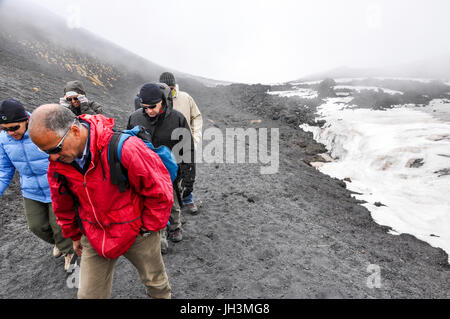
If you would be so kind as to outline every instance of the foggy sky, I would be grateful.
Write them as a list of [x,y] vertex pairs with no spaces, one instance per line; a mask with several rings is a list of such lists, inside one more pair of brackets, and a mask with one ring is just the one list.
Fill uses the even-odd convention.
[[309,1],[287,0],[229,0],[225,1],[181,0],[150,1],[146,0],[73,1],[65,0],[29,0],[47,8],[64,17],[70,27],[83,27],[160,65],[175,70],[219,80],[252,83],[272,83],[292,80],[311,74],[342,66],[357,67],[376,67],[393,65],[450,54],[450,39],[448,35],[450,28],[450,1],[443,0],[423,1],[419,0],[405,1],[319,0]]

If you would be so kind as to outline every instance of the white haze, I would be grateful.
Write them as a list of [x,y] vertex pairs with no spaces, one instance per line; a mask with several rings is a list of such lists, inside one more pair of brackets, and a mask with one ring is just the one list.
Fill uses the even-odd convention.
[[445,0],[423,1],[367,1],[353,0],[337,1],[329,0],[299,1],[295,0],[263,1],[229,0],[225,1],[179,0],[155,1],[140,0],[116,1],[27,0],[37,3],[66,18],[67,23],[75,27],[81,26],[154,62],[170,69],[219,80],[252,83],[269,83],[289,81],[310,74],[341,66],[358,67],[377,67],[397,64],[445,55],[450,52],[450,43],[447,32],[450,28],[450,20],[447,15],[450,10],[450,2]]

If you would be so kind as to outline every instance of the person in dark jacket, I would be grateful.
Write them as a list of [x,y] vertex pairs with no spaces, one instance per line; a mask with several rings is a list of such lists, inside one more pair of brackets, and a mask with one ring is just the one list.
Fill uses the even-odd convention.
[[65,258],[64,270],[68,271],[74,255],[71,240],[63,237],[62,231],[56,220],[52,207],[49,184],[47,178],[47,171],[49,164],[48,155],[40,151],[30,138],[28,132],[28,126],[30,114],[26,112],[22,104],[14,99],[6,99],[0,103],[0,126],[2,130],[0,134],[0,198],[9,185],[17,169],[19,173],[26,218],[29,229],[39,238],[53,245],[53,256],[58,257],[63,254]]
[[65,107],[69,108],[75,115],[88,114],[94,115],[95,114],[103,114],[102,106],[98,103],[87,99],[86,94],[83,83],[80,81],[76,80],[67,82],[64,88],[64,97],[60,99],[60,104]]
[[[180,199],[185,197],[192,193],[195,179],[194,142],[189,125],[183,114],[173,109],[172,105],[163,92],[170,92],[166,84],[162,83],[149,83],[142,86],[140,90],[139,96],[141,107],[130,115],[127,128],[130,129],[138,125],[146,129],[150,135],[152,143],[156,147],[164,145],[172,150],[179,164],[179,171],[177,179],[174,183],[174,204],[171,211],[169,230],[169,237],[174,243],[182,240],[181,210],[180,203]],[[164,239],[167,235],[166,229],[161,232],[161,248],[163,253],[167,253],[168,245]]]
[[[202,138],[202,128],[203,122],[201,113],[193,98],[188,93],[179,90],[179,87],[173,73],[169,72],[165,72],[160,75],[159,82],[167,84],[171,90],[169,94],[171,95],[173,107],[176,110],[182,113],[185,117],[190,127],[193,138],[195,149]],[[194,200],[193,192],[190,195],[182,199],[183,205],[183,213],[196,214],[199,212]]]

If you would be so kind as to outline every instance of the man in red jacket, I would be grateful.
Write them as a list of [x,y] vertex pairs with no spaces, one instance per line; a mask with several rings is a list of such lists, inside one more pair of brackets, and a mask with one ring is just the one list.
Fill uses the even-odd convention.
[[121,163],[127,170],[130,187],[123,192],[119,191],[118,186],[111,183],[107,154],[109,142],[113,134],[114,119],[107,118],[102,115],[82,115],[77,117],[68,109],[55,104],[39,106],[32,114],[29,126],[29,134],[32,140],[40,149],[49,155],[50,162],[48,173],[53,209],[64,236],[72,239],[75,252],[81,257],[80,284],[77,298],[109,298],[111,290],[114,266],[119,256],[124,255],[137,269],[150,297],[157,298],[171,298],[171,291],[161,254],[159,231],[167,225],[173,200],[172,184],[169,173],[156,153],[152,152],[139,138],[133,137],[126,140],[122,147]]

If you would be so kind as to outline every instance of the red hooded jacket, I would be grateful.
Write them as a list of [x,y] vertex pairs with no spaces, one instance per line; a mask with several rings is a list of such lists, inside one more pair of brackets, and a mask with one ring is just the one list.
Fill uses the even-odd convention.
[[[90,124],[90,142],[91,162],[84,176],[72,165],[50,160],[48,174],[53,210],[62,229],[64,237],[79,240],[82,234],[86,235],[90,243],[100,256],[111,259],[117,258],[128,250],[135,240],[142,226],[151,231],[159,231],[167,225],[173,201],[173,192],[172,183],[168,172],[158,155],[151,150],[137,137],[129,137],[122,146],[121,164],[127,169],[130,186],[125,192],[120,193],[118,186],[111,183],[107,154],[109,142],[113,134],[114,119],[105,117],[101,115],[82,115],[78,118],[86,121]],[[60,184],[55,176],[55,172],[64,175],[68,181],[68,186],[71,191],[79,200],[79,215],[83,228],[83,232],[79,227],[75,213],[73,198],[68,194],[60,194],[59,188]]]

